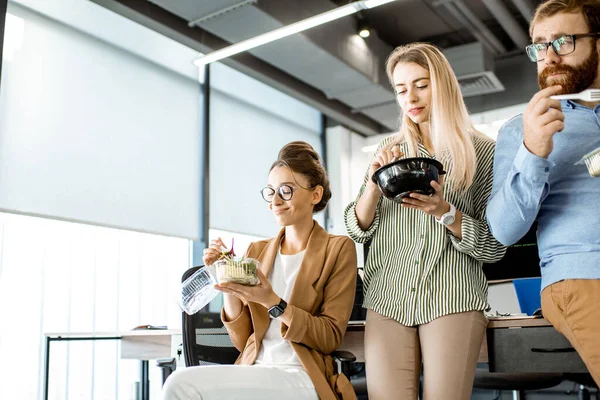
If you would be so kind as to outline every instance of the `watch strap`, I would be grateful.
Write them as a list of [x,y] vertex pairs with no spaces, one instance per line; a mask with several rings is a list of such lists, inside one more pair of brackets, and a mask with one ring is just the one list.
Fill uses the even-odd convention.
[[281,299],[280,298],[280,302],[278,304],[273,306],[268,309],[269,314],[275,318],[276,318],[283,314],[285,310],[287,307],[287,303],[285,300]]
[[[448,203],[450,206],[450,210],[442,215],[439,219],[435,218],[436,222],[437,222],[444,226],[449,225],[454,222],[456,213],[456,209],[454,205],[450,203]],[[445,223],[445,221],[450,215],[452,218],[452,222],[450,223]]]

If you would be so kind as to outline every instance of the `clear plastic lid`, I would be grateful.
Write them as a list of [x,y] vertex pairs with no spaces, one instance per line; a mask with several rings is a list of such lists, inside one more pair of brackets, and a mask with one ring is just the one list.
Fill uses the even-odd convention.
[[575,165],[581,164],[585,164],[591,177],[600,177],[600,148],[599,148],[583,156],[582,159],[575,163]]
[[189,315],[193,315],[213,300],[219,293],[214,287],[217,282],[210,268],[208,267],[201,267],[181,284],[181,291],[178,303],[181,309]]

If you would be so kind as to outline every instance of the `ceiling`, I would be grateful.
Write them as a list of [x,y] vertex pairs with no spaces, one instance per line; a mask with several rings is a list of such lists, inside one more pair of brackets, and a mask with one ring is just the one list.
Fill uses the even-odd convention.
[[[312,105],[334,120],[364,135],[390,132],[397,128],[398,110],[384,70],[385,59],[395,46],[417,41],[431,42],[442,48],[458,76],[469,110],[475,113],[527,102],[536,89],[535,66],[527,61],[523,49],[528,41],[528,21],[540,0],[397,0],[390,3],[352,15],[254,49],[223,61]],[[201,51],[209,52],[351,2],[346,0],[92,0]],[[356,34],[359,21],[366,23],[373,29],[370,37],[363,39]]]

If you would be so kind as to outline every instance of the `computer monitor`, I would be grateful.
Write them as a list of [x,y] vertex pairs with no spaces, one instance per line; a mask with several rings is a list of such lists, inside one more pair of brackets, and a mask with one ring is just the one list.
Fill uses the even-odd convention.
[[483,269],[488,281],[508,280],[522,278],[537,277],[541,277],[540,264],[540,260],[538,251],[536,231],[537,233],[537,223],[534,223],[526,235],[513,245],[509,246],[504,257],[499,261],[495,263],[484,263]]

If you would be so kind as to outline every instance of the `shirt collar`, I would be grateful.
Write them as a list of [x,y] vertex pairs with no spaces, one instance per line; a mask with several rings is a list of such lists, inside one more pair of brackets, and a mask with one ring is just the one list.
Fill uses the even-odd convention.
[[[561,100],[561,102],[562,106],[571,109],[589,109],[587,110],[591,109],[587,107],[575,102],[571,100]],[[600,103],[592,108],[593,111],[597,111],[599,109]]]

